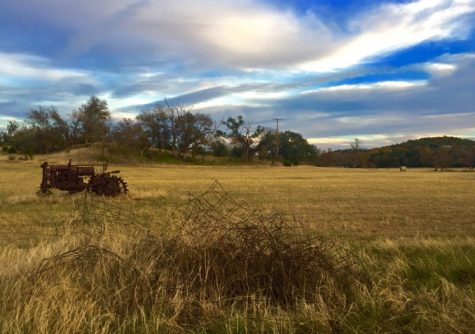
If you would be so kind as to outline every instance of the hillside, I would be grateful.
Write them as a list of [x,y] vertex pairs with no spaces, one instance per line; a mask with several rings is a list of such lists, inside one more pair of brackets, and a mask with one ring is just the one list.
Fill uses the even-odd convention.
[[399,148],[402,149],[414,149],[424,147],[428,147],[432,149],[437,149],[444,146],[459,147],[475,147],[475,141],[467,139],[457,138],[459,137],[442,136],[444,137],[429,137],[406,141],[406,142],[388,146],[395,149]]
[[366,150],[342,150],[325,152],[320,155],[317,164],[321,166],[369,167],[397,167],[401,166],[416,167],[433,167],[437,168],[456,167],[469,167],[471,168],[475,166],[475,141],[453,137],[443,136],[417,139],[394,145]]

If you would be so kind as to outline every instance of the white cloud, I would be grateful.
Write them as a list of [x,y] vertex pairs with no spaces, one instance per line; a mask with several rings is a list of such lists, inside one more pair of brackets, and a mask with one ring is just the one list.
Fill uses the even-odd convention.
[[425,65],[425,69],[430,73],[435,76],[446,76],[451,75],[457,70],[457,66],[453,64],[441,63],[428,63],[426,64]]
[[381,146],[393,144],[395,142],[395,138],[403,138],[406,136],[402,135],[390,136],[386,134],[374,134],[370,135],[366,134],[357,134],[350,136],[323,137],[316,137],[307,139],[310,144],[316,145],[320,148],[328,148],[347,149],[351,147],[351,143],[353,143],[356,137],[361,140],[363,148],[369,148],[377,146]]
[[[253,103],[231,95],[227,96],[211,99],[207,101],[197,103],[193,105],[193,110],[198,111],[210,112],[215,111],[220,108],[238,107],[257,108],[263,107],[263,105],[258,103]],[[222,110],[218,111],[222,113]]]
[[346,84],[328,87],[318,88],[320,89],[309,90],[301,92],[301,94],[311,94],[319,92],[329,92],[352,91],[382,90],[390,91],[401,90],[424,86],[428,83],[424,80],[420,80],[418,81],[384,81],[372,83],[352,84]]
[[49,65],[47,60],[43,58],[29,55],[22,54],[6,53],[0,52],[0,76],[3,77],[3,80],[7,79],[11,80],[23,78],[44,81],[53,81],[65,79],[85,79],[89,76],[83,71],[56,68]]
[[[114,111],[114,113],[118,112],[117,110],[121,109],[125,109],[128,107],[134,107],[138,105],[144,105],[156,101],[156,94],[143,93],[130,96],[123,98],[113,96],[112,92],[106,92],[98,96],[98,97],[106,100],[110,109]],[[117,117],[122,118],[121,115]]]
[[351,36],[342,41],[341,46],[330,52],[324,57],[318,57],[314,60],[301,63],[298,68],[305,71],[328,72],[357,65],[370,60],[375,57],[385,55],[395,51],[410,47],[426,41],[463,37],[468,33],[467,28],[463,21],[463,17],[475,12],[475,0],[421,0],[405,4],[385,4],[368,14],[361,15],[353,22],[352,27],[353,32]]
[[64,80],[71,80],[78,84],[94,84],[96,81],[86,72],[73,69],[69,69],[57,68],[50,65],[49,61],[43,58],[30,55],[13,53],[8,53],[0,52],[0,83],[12,87],[18,86],[22,87],[26,84],[18,84],[18,81],[28,82],[27,85],[37,82],[58,82]]
[[6,122],[11,121],[15,121],[20,119],[14,117],[8,116],[0,116],[0,121]]
[[332,33],[316,16],[309,14],[304,17],[299,17],[290,12],[282,12],[272,7],[256,1],[245,0],[241,1],[217,0],[194,1],[185,0],[174,3],[155,2],[146,9],[142,10],[125,25],[135,33],[147,40],[159,41],[156,46],[159,52],[170,53],[192,53],[193,61],[205,60],[206,62],[226,64],[242,68],[264,67],[283,65],[310,54],[320,53],[326,44],[331,42]]

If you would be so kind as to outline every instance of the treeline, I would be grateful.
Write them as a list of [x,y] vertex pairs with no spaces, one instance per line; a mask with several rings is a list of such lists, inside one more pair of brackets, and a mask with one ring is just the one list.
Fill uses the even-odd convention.
[[241,116],[231,117],[219,122],[214,121],[210,115],[193,111],[185,106],[170,105],[167,101],[150,110],[142,111],[135,119],[125,118],[118,122],[112,122],[111,114],[106,101],[94,96],[72,113],[69,119],[63,118],[55,107],[47,107],[41,106],[29,111],[24,122],[10,121],[5,131],[0,134],[0,143],[4,152],[19,153],[29,156],[53,152],[98,143],[102,146],[103,156],[106,150],[113,153],[146,157],[156,152],[166,153],[178,159],[194,160],[199,156],[210,155],[240,159],[243,161],[262,160],[282,161],[286,164],[296,164],[300,162],[315,162],[318,155],[317,147],[309,144],[301,134],[290,131],[279,132],[270,128],[253,124]]
[[366,150],[361,148],[361,142],[357,140],[351,145],[351,149],[334,151],[329,150],[320,154],[317,160],[317,165],[322,166],[335,166],[373,168],[371,167],[385,168],[405,166],[410,167],[431,167],[442,170],[448,168],[452,168],[467,167],[471,169],[475,168],[475,142],[471,140],[444,136],[446,137],[421,138],[423,139],[413,140],[400,144],[385,147]]

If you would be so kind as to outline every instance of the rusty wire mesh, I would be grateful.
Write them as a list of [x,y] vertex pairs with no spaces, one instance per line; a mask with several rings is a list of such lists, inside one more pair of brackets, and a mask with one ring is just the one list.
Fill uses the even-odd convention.
[[[110,250],[90,244],[46,259],[29,275],[34,283],[56,281],[61,277],[69,277],[88,291],[101,291],[100,300],[117,299],[120,302],[106,301],[119,306],[127,305],[128,310],[141,307],[151,302],[176,300],[178,294],[191,309],[207,303],[234,304],[242,301],[259,300],[280,305],[289,306],[302,301],[310,302],[323,297],[321,286],[326,284],[345,289],[356,281],[365,282],[365,272],[354,254],[335,240],[322,237],[278,215],[267,215],[243,202],[237,201],[216,181],[208,190],[197,196],[192,196],[186,204],[176,209],[168,224],[171,232],[154,235],[149,234],[137,240],[130,240],[122,257]],[[78,215],[73,224],[87,233],[104,233],[108,222],[125,225],[132,230],[140,226],[140,217],[123,208],[120,203],[114,200],[96,197],[90,198],[86,195],[76,208]]]
[[103,237],[106,231],[106,227],[118,226],[127,228],[131,231],[141,230],[143,218],[136,214],[136,212],[127,207],[119,200],[102,196],[99,196],[86,192],[74,201],[74,211],[73,218],[62,226],[62,230],[58,233],[70,232],[82,235],[88,240],[98,240]]

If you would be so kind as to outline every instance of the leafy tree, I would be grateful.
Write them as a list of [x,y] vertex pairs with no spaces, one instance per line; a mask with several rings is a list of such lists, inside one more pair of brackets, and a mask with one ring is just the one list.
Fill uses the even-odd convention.
[[106,100],[102,100],[95,96],[93,96],[75,112],[73,114],[73,118],[77,123],[80,132],[83,137],[85,144],[88,144],[92,142],[102,141],[103,142],[109,130],[109,123],[111,116]]
[[290,131],[286,131],[280,134],[280,144],[279,155],[283,157],[284,160],[288,160],[294,162],[292,163],[303,161],[312,161],[316,159],[318,155],[318,151],[316,147],[309,144],[307,140],[300,134],[295,132]]
[[[307,161],[314,161],[318,155],[318,151],[316,147],[308,143],[308,142],[301,134],[291,131],[285,131],[277,134],[275,130],[266,129],[258,146],[260,159],[273,159],[275,154],[275,146],[277,142],[279,142],[277,155],[285,161],[288,161],[292,163]],[[278,141],[276,136],[279,136]]]
[[214,136],[216,128],[215,124],[209,115],[198,113],[194,114],[188,111],[176,117],[177,137],[177,146],[181,157],[184,157],[187,153],[191,153],[192,157],[194,158],[198,152],[203,152],[206,145],[208,145]]

